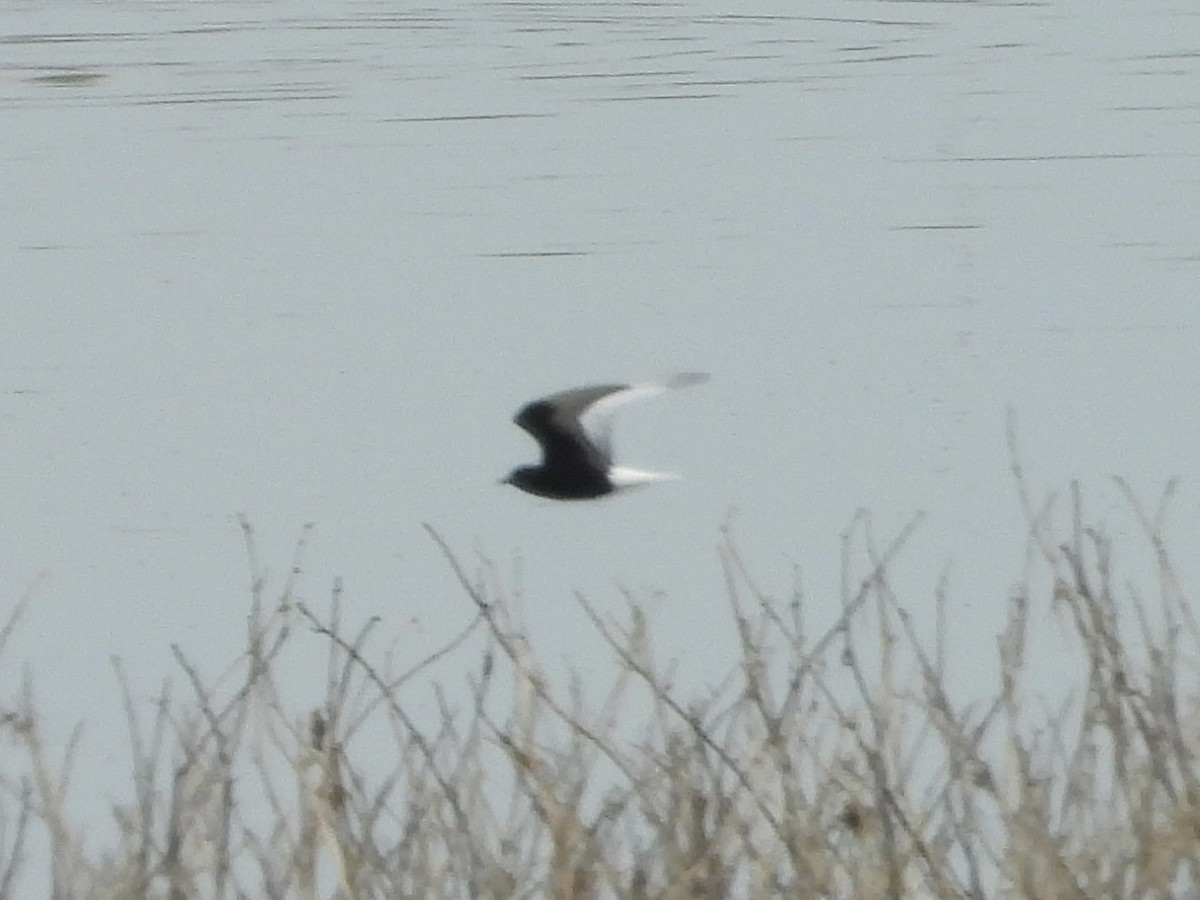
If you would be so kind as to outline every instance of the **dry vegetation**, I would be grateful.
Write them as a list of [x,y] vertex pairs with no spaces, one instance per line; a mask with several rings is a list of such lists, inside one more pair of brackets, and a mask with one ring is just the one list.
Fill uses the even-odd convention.
[[[485,562],[469,568],[431,528],[463,595],[465,630],[459,638],[410,670],[395,674],[372,621],[352,632],[341,620],[339,589],[321,616],[298,600],[294,579],[268,598],[248,525],[254,601],[245,653],[222,677],[208,682],[183,648],[173,648],[182,677],[152,705],[137,700],[118,669],[132,741],[133,795],[115,811],[120,838],[100,855],[85,848],[65,802],[69,766],[51,764],[30,692],[7,685],[0,697],[0,898],[34,896],[46,877],[60,898],[863,898],[1156,898],[1195,896],[1200,887],[1200,785],[1197,658],[1200,630],[1163,549],[1162,508],[1149,516],[1121,484],[1159,569],[1151,600],[1114,584],[1110,541],[1085,526],[1077,491],[1067,498],[1064,534],[1051,533],[1052,500],[1037,508],[1021,490],[1029,526],[1027,575],[1011,596],[1006,631],[979,639],[999,674],[995,695],[958,706],[947,689],[943,633],[919,637],[889,585],[888,570],[908,531],[876,553],[861,519],[846,533],[870,554],[864,572],[847,576],[842,618],[824,634],[807,636],[799,598],[772,599],[756,587],[731,540],[722,547],[730,609],[742,653],[724,686],[712,696],[683,696],[654,657],[650,632],[635,602],[623,624],[611,623],[581,596],[580,615],[611,650],[620,673],[593,703],[578,683],[554,683],[529,649],[495,572]],[[1067,623],[1076,674],[1048,709],[1025,654],[1032,620]],[[329,653],[326,697],[290,697],[278,667],[296,638],[315,630]],[[483,655],[455,703],[439,693],[440,725],[422,730],[408,709],[416,693],[429,697],[433,665],[449,656],[478,653]],[[31,866],[35,841],[48,846],[49,876]],[[630,704],[649,711],[639,722],[621,718]],[[19,606],[0,635],[0,651],[20,615]]]

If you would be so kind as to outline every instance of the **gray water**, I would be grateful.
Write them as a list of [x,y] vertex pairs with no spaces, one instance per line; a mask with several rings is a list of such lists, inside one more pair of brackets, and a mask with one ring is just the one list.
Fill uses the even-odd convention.
[[[764,584],[785,594],[798,567],[817,622],[839,612],[840,533],[864,506],[885,542],[919,509],[928,516],[896,569],[897,590],[919,621],[931,613],[934,586],[947,571],[956,619],[952,665],[965,689],[989,683],[1005,596],[1022,573],[1024,529],[1005,445],[1005,409],[1012,408],[1035,492],[1081,480],[1090,507],[1120,539],[1137,531],[1109,476],[1121,473],[1147,498],[1181,475],[1171,526],[1186,549],[1200,519],[1196,482],[1200,226],[1200,16],[1191,4],[858,2],[642,3],[322,3],[27,0],[0,6],[0,242],[4,319],[0,340],[0,609],[31,589],[34,602],[0,669],[8,698],[27,662],[62,742],[75,720],[88,721],[80,791],[119,795],[128,753],[110,655],[122,657],[138,694],[148,697],[175,667],[168,646],[176,641],[216,672],[241,648],[249,578],[237,513],[254,523],[261,557],[279,585],[304,522],[314,523],[300,591],[320,607],[336,575],[345,579],[348,619],[379,615],[400,656],[419,657],[473,614],[419,523],[430,522],[471,561],[485,554],[520,586],[527,616],[548,657],[592,667],[607,655],[569,598],[575,588],[615,610],[625,587],[654,606],[662,653],[700,681],[734,651],[714,546],[728,524]],[[528,399],[563,387],[698,369],[712,371],[711,384],[623,413],[615,436],[622,462],[683,472],[686,480],[598,504],[554,505],[494,484],[536,448],[508,419]],[[455,661],[430,677],[456,682]]]

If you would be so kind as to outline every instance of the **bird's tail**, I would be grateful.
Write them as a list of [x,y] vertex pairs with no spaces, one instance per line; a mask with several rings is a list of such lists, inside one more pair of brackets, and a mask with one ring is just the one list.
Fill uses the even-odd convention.
[[651,472],[620,466],[611,466],[607,473],[607,477],[614,488],[619,489],[641,486],[657,482],[677,480],[682,476],[674,473]]

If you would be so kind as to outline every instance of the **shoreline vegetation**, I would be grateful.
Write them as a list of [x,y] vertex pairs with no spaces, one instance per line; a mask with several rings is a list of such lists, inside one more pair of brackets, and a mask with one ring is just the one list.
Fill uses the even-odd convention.
[[[846,578],[841,618],[823,634],[808,635],[798,598],[775,599],[757,587],[728,534],[721,547],[730,617],[741,651],[719,691],[688,697],[655,656],[648,622],[634,601],[616,623],[578,595],[579,608],[617,664],[611,685],[551,679],[533,654],[487,562],[476,575],[433,527],[425,526],[457,580],[469,622],[457,637],[399,675],[370,622],[353,631],[342,620],[339,584],[323,616],[296,598],[305,537],[281,594],[269,596],[250,525],[243,521],[253,578],[246,650],[218,679],[180,646],[171,647],[180,672],[152,704],[139,699],[114,660],[130,738],[130,796],[114,807],[116,841],[101,850],[85,845],[86,826],[69,814],[71,745],[62,759],[47,750],[32,687],[0,686],[0,900],[46,894],[59,898],[631,898],[1171,898],[1200,891],[1200,626],[1171,564],[1161,529],[1173,482],[1151,514],[1118,478],[1157,568],[1158,584],[1114,584],[1114,544],[1086,522],[1078,486],[1071,485],[1065,534],[1050,525],[1054,499],[1035,505],[1013,463],[1028,529],[1026,577],[1011,591],[1004,632],[979,638],[999,674],[994,695],[962,703],[947,682],[944,647],[946,595],[938,590],[936,635],[920,636],[889,585],[888,572],[916,520],[883,549],[869,545],[867,570]],[[425,729],[409,713],[405,689],[441,659],[470,651],[468,638],[485,647],[454,702],[434,683],[441,722]],[[1059,620],[1072,675],[1054,706],[1029,671],[1030,622]],[[318,634],[328,651],[326,697],[290,698],[280,662],[299,633]],[[18,623],[28,595],[2,623],[0,653]],[[649,711],[628,722],[628,705]]]

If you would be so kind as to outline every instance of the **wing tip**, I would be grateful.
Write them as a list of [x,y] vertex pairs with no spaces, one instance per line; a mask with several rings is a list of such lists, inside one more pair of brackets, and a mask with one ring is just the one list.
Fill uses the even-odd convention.
[[685,372],[672,375],[666,379],[665,384],[669,389],[679,389],[703,383],[710,380],[710,374],[703,372]]

